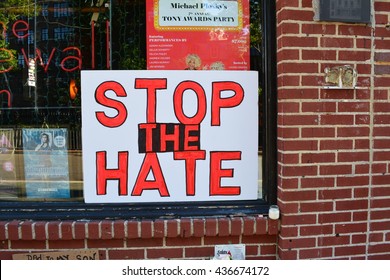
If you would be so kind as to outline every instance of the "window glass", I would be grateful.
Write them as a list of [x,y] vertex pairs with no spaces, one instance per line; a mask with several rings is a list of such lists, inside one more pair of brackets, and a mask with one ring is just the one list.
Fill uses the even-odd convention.
[[[7,201],[83,201],[83,173],[82,168],[80,74],[80,70],[93,70],[124,69],[141,70],[146,69],[146,15],[145,0],[67,0],[63,1],[9,0],[0,2],[0,82],[0,200]],[[260,71],[261,61],[261,45],[260,2],[250,0],[251,14],[251,40],[250,55],[251,69]],[[260,127],[259,132],[259,198],[262,198],[262,136]],[[262,126],[262,98],[259,96],[259,125]],[[261,87],[258,95],[262,94]]]

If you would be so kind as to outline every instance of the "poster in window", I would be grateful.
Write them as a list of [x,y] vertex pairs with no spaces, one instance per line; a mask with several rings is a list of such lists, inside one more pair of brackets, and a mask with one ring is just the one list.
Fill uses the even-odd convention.
[[82,71],[81,76],[83,125],[82,130],[84,194],[85,203],[125,203],[254,200],[258,197],[258,71],[192,71],[180,70],[158,71],[131,71],[111,70],[109,71]]
[[53,129],[45,129],[23,129],[23,140],[24,162],[24,166],[26,186],[26,196],[29,198],[70,198],[68,161],[67,142],[67,129],[63,128]]
[[15,151],[14,144],[14,129],[1,129],[0,132],[0,199],[7,199],[14,198],[18,197],[18,190],[16,182],[15,157],[14,152]]
[[147,70],[250,70],[249,50],[250,40],[249,5],[249,0],[217,0],[213,1],[197,0],[155,0],[147,2]]

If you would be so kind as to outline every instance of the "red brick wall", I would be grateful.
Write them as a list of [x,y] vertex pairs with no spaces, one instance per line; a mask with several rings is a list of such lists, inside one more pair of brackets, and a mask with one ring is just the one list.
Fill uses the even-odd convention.
[[132,220],[126,221],[122,220],[114,221],[60,221],[42,222],[20,221],[0,222],[0,259],[12,259],[12,255],[39,252],[51,252],[93,249],[99,249],[100,259],[156,259],[160,258],[171,259],[211,259],[214,255],[214,246],[218,244],[246,244],[246,259],[276,259],[277,245],[278,222],[262,217],[234,217],[232,218],[187,218],[179,220],[150,220],[140,221]]
[[[282,213],[278,252],[280,259],[390,259],[390,71],[390,1],[373,1],[374,18],[371,25],[313,21],[314,13],[312,0],[279,1],[277,1],[278,118],[278,153],[279,159],[278,202]],[[353,65],[358,73],[357,89],[324,89],[324,68],[338,65]]]

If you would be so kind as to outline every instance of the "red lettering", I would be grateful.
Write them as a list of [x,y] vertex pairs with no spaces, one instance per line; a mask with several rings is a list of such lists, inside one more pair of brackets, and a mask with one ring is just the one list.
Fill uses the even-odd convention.
[[[175,114],[177,118],[181,123],[186,124],[200,124],[204,118],[206,114],[207,102],[205,92],[201,85],[195,82],[191,81],[183,81],[176,87],[173,98],[174,98],[174,106]],[[198,101],[196,114],[192,117],[187,117],[183,111],[183,96],[186,90],[191,90],[195,92]]]
[[189,152],[174,152],[174,159],[177,160],[185,160],[186,178],[186,192],[187,196],[194,196],[195,194],[195,188],[196,182],[195,184],[196,166],[196,160],[204,160],[206,156],[206,152],[204,151],[191,151]]
[[2,90],[1,89],[0,94],[5,93],[7,95],[8,101],[8,107],[10,108],[12,107],[11,102],[11,93],[7,90]]
[[166,150],[166,144],[168,141],[172,141],[174,144],[174,150],[179,150],[179,142],[180,138],[179,131],[179,127],[178,125],[174,125],[174,130],[173,134],[168,134],[166,133],[166,129],[167,125],[165,124],[161,124],[160,135],[160,145],[161,152],[165,152]]
[[147,116],[146,115],[147,123],[155,123],[156,121],[156,93],[157,89],[166,89],[167,87],[167,79],[135,79],[135,89],[147,89],[147,106],[146,110]]
[[127,95],[125,90],[122,85],[116,82],[112,81],[104,82],[97,87],[95,94],[95,98],[98,103],[104,106],[115,109],[118,113],[116,116],[112,117],[107,116],[104,112],[99,111],[95,113],[98,121],[104,126],[112,128],[121,126],[125,122],[127,118],[127,111],[126,107],[123,103],[113,99],[108,98],[105,94],[108,91],[113,91],[117,96],[122,97],[126,97]]
[[[13,25],[12,31],[13,29],[13,34],[18,38],[25,38],[29,36],[28,30],[29,28],[29,23],[23,20],[17,20]],[[17,34],[20,32],[26,32],[25,34],[21,35]],[[17,27],[18,25],[22,27],[18,28]]]
[[[76,51],[78,56],[69,56],[65,58],[61,61],[61,67],[64,71],[69,72],[71,72],[77,70],[81,70],[82,66],[82,58],[81,51],[76,47],[68,47],[64,49],[63,52],[70,51]],[[78,65],[74,67],[69,69],[65,67],[65,65],[68,60],[76,60],[78,63]]]
[[[165,197],[169,196],[169,193],[167,187],[161,168],[158,158],[156,153],[147,153],[145,156],[144,161],[142,165],[139,173],[134,187],[131,196],[140,196],[144,190],[159,190],[160,196]],[[150,172],[152,172],[154,179],[150,180],[146,180]]]
[[[237,106],[242,102],[244,95],[244,91],[240,84],[233,82],[214,82],[212,86],[211,119],[211,126],[220,126],[220,114],[221,108],[231,108]],[[230,97],[224,98],[221,97],[221,91],[233,91],[234,95]]]
[[145,129],[145,141],[146,151],[144,152],[152,152],[153,150],[153,129],[154,129],[158,126],[155,124],[139,124],[140,129]]
[[[44,69],[45,72],[47,72],[52,59],[56,50],[57,49],[53,48],[49,57],[47,64],[45,65],[42,58],[42,54],[41,50],[37,48],[36,51],[36,57],[34,58],[34,62],[35,61],[39,60],[40,64]],[[27,65],[29,64],[27,55],[26,54],[24,48],[22,48],[21,51],[23,55],[25,62]]]
[[128,187],[128,152],[118,152],[118,169],[107,169],[106,158],[106,151],[96,152],[96,170],[97,186],[96,184],[97,195],[106,195],[107,191],[107,180],[119,180],[118,191],[119,195],[124,196],[128,194],[127,185]]
[[230,151],[228,152],[210,152],[210,196],[214,196],[219,195],[224,196],[235,195],[239,195],[241,192],[241,188],[238,186],[232,186],[226,187],[221,186],[221,177],[231,178],[234,174],[233,169],[222,169],[221,161],[226,160],[241,160],[241,152],[237,151]]
[[[199,143],[199,125],[187,125],[185,126],[184,139],[184,150],[188,151],[193,150],[197,150],[199,149],[198,145],[190,145],[190,143]],[[192,131],[198,132],[198,134],[194,136],[192,136],[190,135]]]

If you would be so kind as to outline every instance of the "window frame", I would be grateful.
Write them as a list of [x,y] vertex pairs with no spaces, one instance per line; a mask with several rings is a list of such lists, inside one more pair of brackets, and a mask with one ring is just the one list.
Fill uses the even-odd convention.
[[277,112],[276,50],[276,16],[275,1],[262,0],[262,9],[262,62],[260,76],[260,80],[263,91],[262,97],[263,115],[262,139],[263,147],[263,187],[263,199],[245,201],[193,202],[125,204],[88,204],[79,201],[65,202],[10,202],[4,201],[0,202],[0,210],[1,220],[82,220],[105,219],[158,218],[177,218],[195,216],[242,216],[259,214],[268,215],[269,205],[276,204],[277,186]]

